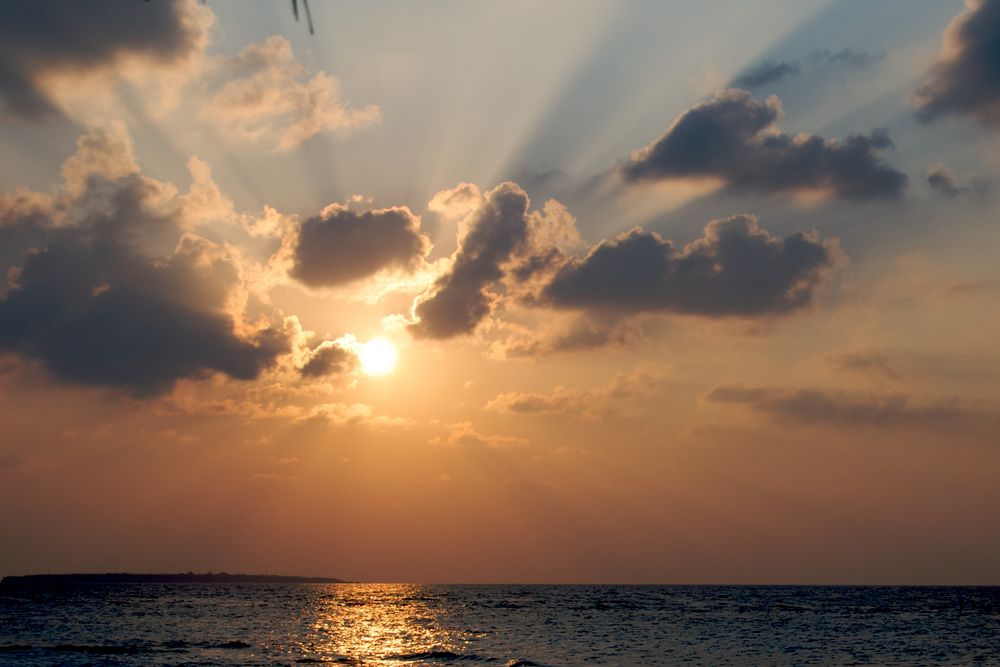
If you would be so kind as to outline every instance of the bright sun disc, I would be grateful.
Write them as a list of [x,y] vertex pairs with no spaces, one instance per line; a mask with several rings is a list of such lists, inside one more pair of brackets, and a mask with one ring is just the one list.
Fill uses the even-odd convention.
[[398,357],[397,351],[393,344],[384,338],[374,338],[362,346],[358,355],[361,365],[361,370],[366,374],[374,376],[381,376],[392,372],[396,365]]

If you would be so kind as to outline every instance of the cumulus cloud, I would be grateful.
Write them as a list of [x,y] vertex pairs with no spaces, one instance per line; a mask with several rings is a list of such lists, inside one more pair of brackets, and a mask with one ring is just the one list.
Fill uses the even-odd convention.
[[351,349],[337,341],[324,341],[310,352],[307,359],[300,369],[301,376],[312,378],[323,377],[333,374],[343,373],[349,371],[355,367],[358,361],[357,356]]
[[235,248],[210,241],[185,229],[186,205],[173,186],[143,176],[135,170],[128,139],[120,132],[95,131],[80,140],[78,153],[64,164],[65,185],[52,195],[8,193],[0,197],[0,230],[8,232],[3,256],[8,281],[0,299],[0,349],[38,362],[55,377],[70,382],[127,389],[139,397],[169,392],[176,381],[217,372],[241,380],[254,379],[290,349],[286,323],[276,316],[249,322],[241,316],[248,296],[243,261]]
[[522,282],[549,265],[561,252],[560,248],[576,240],[575,221],[560,203],[550,201],[542,210],[529,212],[529,197],[518,184],[507,182],[479,197],[478,205],[472,208],[468,205],[469,189],[451,191],[448,197],[434,197],[441,205],[459,206],[471,211],[459,226],[459,246],[452,259],[450,268],[436,280],[433,286],[415,300],[414,311],[417,321],[410,326],[411,333],[418,337],[444,339],[472,332],[492,311],[498,295],[489,290],[511,272]]
[[842,141],[829,140],[815,135],[793,135],[780,132],[775,126],[782,114],[780,100],[772,96],[762,103],[744,90],[725,89],[681,114],[658,140],[633,154],[620,170],[622,177],[629,183],[676,179],[719,179],[732,189],[760,193],[795,192],[820,192],[851,199],[898,198],[906,186],[906,176],[881,160],[878,154],[893,145],[885,130],[876,130],[868,135],[852,135]]
[[836,241],[822,241],[814,234],[795,233],[782,239],[760,228],[754,215],[740,215],[708,223],[702,237],[678,251],[672,242],[655,233],[635,229],[594,247],[586,257],[568,260],[543,289],[542,300],[556,307],[631,314],[656,311],[713,316],[749,316],[787,313],[810,305],[826,271],[840,255]]
[[363,278],[387,269],[411,270],[417,267],[430,249],[430,241],[420,228],[420,218],[404,207],[371,210],[358,212],[336,204],[326,208],[319,216],[308,219],[300,225],[290,275],[312,287],[335,286]]
[[967,0],[965,10],[951,22],[945,31],[939,60],[930,70],[916,92],[917,115],[921,120],[930,121],[948,114],[968,115],[991,127],[1000,127],[1000,53],[997,48],[1000,38],[1000,0]]
[[251,45],[223,65],[222,72],[226,77],[225,82],[206,103],[201,114],[222,132],[264,145],[276,151],[287,151],[320,133],[345,131],[376,123],[381,119],[379,107],[371,105],[356,110],[342,102],[337,79],[322,71],[309,78],[307,70],[296,58],[288,41],[282,36],[273,36],[262,42]]
[[793,389],[778,387],[755,387],[736,384],[718,386],[707,395],[709,402],[739,404],[780,419],[807,424],[821,424],[826,423],[844,426],[899,427],[934,428],[947,430],[977,428],[996,429],[1000,424],[996,414],[973,407],[954,399],[928,403],[916,403],[904,394],[861,394],[813,389]]
[[33,119],[60,113],[61,107],[53,93],[53,88],[61,81],[102,74],[116,74],[137,61],[147,68],[146,76],[163,76],[147,69],[181,66],[204,50],[212,15],[193,0],[158,0],[154,2],[121,2],[117,0],[49,0],[45,2],[0,2],[0,113],[26,119]]

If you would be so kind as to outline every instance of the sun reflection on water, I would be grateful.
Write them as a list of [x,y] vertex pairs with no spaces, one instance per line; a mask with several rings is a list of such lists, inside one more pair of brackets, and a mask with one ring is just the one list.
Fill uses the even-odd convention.
[[425,657],[429,659],[442,656],[446,653],[462,654],[469,644],[469,633],[440,625],[442,607],[441,592],[432,592],[427,586],[407,584],[359,585],[339,584],[330,587],[316,598],[314,607],[315,617],[311,623],[304,623],[302,628],[309,628],[296,647],[299,653],[321,660],[353,664],[376,665],[400,664],[404,661],[411,665]]

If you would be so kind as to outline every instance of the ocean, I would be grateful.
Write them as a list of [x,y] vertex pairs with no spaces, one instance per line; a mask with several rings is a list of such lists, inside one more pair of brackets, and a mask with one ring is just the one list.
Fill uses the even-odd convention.
[[160,584],[126,585],[91,584],[49,588],[0,589],[0,665],[280,665],[329,664],[410,666],[415,665],[663,665],[686,664],[737,665],[1000,665],[1000,587],[592,586],[324,584]]

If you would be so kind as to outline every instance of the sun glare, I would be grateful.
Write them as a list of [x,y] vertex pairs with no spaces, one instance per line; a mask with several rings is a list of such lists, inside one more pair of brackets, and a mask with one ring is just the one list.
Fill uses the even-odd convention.
[[378,337],[372,339],[362,346],[358,354],[361,365],[361,369],[366,375],[379,376],[388,374],[394,371],[398,358],[398,354],[394,345],[385,338]]

